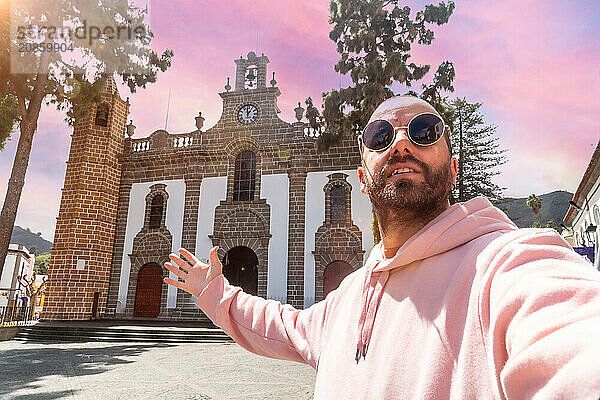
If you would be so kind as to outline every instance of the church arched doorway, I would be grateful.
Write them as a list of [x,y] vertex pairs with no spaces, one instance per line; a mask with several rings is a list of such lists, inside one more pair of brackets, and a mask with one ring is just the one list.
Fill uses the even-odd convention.
[[323,298],[325,298],[329,292],[336,289],[344,278],[348,275],[353,272],[351,265],[346,262],[338,260],[330,263],[326,267],[324,271],[323,278]]
[[137,317],[156,318],[160,311],[162,287],[163,280],[161,267],[155,263],[148,263],[141,268],[138,275],[136,292],[134,310],[134,316]]
[[223,267],[223,273],[230,284],[241,287],[245,292],[253,295],[257,295],[258,290],[258,260],[257,256],[252,249],[244,246],[237,246],[228,251],[222,261]]

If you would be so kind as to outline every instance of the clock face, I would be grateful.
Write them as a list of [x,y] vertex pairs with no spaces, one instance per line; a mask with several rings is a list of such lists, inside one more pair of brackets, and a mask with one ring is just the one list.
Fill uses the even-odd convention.
[[245,124],[249,124],[255,121],[258,115],[258,108],[255,106],[251,104],[247,104],[243,106],[242,106],[238,112],[238,119],[241,123]]

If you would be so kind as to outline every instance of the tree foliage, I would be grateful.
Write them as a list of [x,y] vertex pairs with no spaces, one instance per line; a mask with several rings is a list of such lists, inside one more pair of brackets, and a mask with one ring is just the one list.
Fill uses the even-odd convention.
[[48,269],[49,267],[51,254],[49,252],[48,254],[36,255],[34,269],[34,271],[38,274],[44,275],[48,273]]
[[[99,93],[107,77],[116,74],[120,76],[131,92],[156,81],[158,74],[170,68],[173,52],[168,49],[159,55],[149,46],[154,36],[146,22],[148,11],[119,0],[104,0],[97,2],[70,0],[58,0],[50,2],[0,2],[0,141],[2,145],[17,123],[19,127],[19,139],[5,198],[0,216],[0,273],[3,266],[21,195],[34,135],[36,131],[42,103],[53,104],[67,115],[65,119],[70,125],[90,109],[90,105],[99,101]],[[102,32],[92,41],[92,24]],[[70,33],[61,30],[67,26],[71,27]],[[74,27],[82,28],[80,36]],[[27,45],[31,51],[22,51]],[[41,51],[40,46],[50,50]],[[84,30],[88,34],[82,39]]]
[[532,225],[533,228],[549,228],[554,229],[559,233],[561,233],[561,230],[556,224],[553,220],[548,220],[543,226],[542,223],[539,221],[535,221]]
[[[133,94],[139,88],[155,82],[159,73],[167,70],[171,64],[173,51],[168,49],[159,55],[149,45],[155,36],[145,21],[148,11],[132,5],[123,9],[123,2],[118,0],[103,0],[100,4],[86,1],[60,0],[51,2],[51,7],[20,9],[9,9],[10,1],[3,8],[0,30],[0,98],[9,96],[12,102],[18,100],[20,112],[15,119],[23,116],[35,90],[39,90],[45,102],[55,104],[58,109],[66,112],[66,122],[73,124],[76,112],[85,113],[87,103],[99,101],[99,92],[103,85],[103,80],[109,75],[118,74]],[[81,21],[87,21],[86,28],[91,29],[92,20],[113,27],[140,28],[140,34],[132,39],[126,39],[126,34],[122,32],[123,39],[110,39],[103,34],[97,39],[80,39],[71,31],[71,37],[63,38],[51,30],[39,31],[36,25],[40,20],[49,25],[55,24],[81,26]],[[37,36],[45,36],[44,43],[57,43],[64,40],[73,50],[44,52],[20,52],[18,43],[34,43]],[[23,40],[15,27],[19,19],[27,34]],[[0,132],[4,131],[15,122],[7,118],[0,126]],[[46,78],[43,87],[39,86],[41,74]],[[72,59],[73,54],[81,54],[80,59]],[[12,2],[18,8],[19,2]]]
[[532,227],[540,227],[542,226],[541,221],[541,216],[540,212],[542,204],[543,199],[539,198],[535,194],[531,194],[527,199],[526,201],[526,205],[530,208],[534,214],[538,219],[537,223],[539,224]]
[[466,201],[477,196],[484,196],[494,202],[501,200],[503,189],[493,182],[492,178],[500,173],[497,168],[506,162],[505,150],[499,148],[497,132],[497,127],[486,123],[481,109],[482,103],[471,103],[464,99],[457,98],[451,101],[442,100],[446,118],[451,128],[452,153],[458,159],[458,168],[457,183],[451,194],[451,202],[459,202]]
[[16,96],[8,94],[6,94],[0,98],[0,152],[4,149],[7,141],[10,139],[10,135],[14,132],[17,125],[21,118],[18,107]]
[[[322,113],[307,98],[307,117],[312,125],[324,127],[317,142],[319,151],[325,151],[331,146],[339,142],[346,133],[354,134],[365,126],[371,114],[380,103],[394,95],[390,87],[394,83],[409,86],[423,78],[430,71],[431,66],[427,64],[419,65],[410,61],[412,45],[430,45],[434,39],[434,32],[430,28],[432,24],[441,25],[447,23],[456,5],[451,1],[443,1],[436,5],[427,5],[411,18],[411,7],[401,5],[399,0],[331,0],[330,5],[330,14],[329,23],[334,25],[328,37],[335,42],[340,58],[334,68],[336,72],[345,75],[349,74],[352,81],[352,86],[323,93],[323,102]],[[422,86],[422,97],[437,105],[441,99],[440,90],[453,91],[454,68],[451,62],[445,61],[437,69],[431,84]]]

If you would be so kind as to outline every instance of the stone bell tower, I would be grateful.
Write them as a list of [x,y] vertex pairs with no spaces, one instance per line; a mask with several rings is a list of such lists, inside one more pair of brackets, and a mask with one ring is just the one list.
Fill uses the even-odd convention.
[[87,115],[75,121],[59,211],[56,224],[56,231],[51,256],[46,302],[42,316],[42,320],[89,319],[99,317],[104,311],[107,296],[115,229],[117,204],[121,173],[120,155],[123,151],[126,122],[129,110],[129,102],[120,98],[114,78],[109,75],[100,94],[101,102],[92,106]]
[[265,88],[266,84],[267,65],[269,61],[268,57],[264,55],[258,56],[252,51],[247,54],[247,59],[240,58],[235,60],[236,66],[236,73],[235,90]]

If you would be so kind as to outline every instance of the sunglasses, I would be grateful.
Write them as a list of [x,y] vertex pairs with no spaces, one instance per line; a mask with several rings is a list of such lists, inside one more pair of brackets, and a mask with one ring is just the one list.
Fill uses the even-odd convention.
[[408,133],[408,137],[413,144],[420,146],[429,146],[434,144],[441,139],[444,133],[446,126],[443,121],[438,115],[431,113],[423,113],[414,116],[409,122],[407,126],[395,127],[389,122],[385,120],[376,120],[369,123],[358,138],[359,148],[362,144],[371,151],[384,151],[394,142],[397,130],[404,128]]

